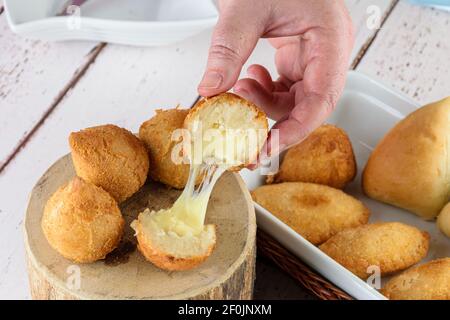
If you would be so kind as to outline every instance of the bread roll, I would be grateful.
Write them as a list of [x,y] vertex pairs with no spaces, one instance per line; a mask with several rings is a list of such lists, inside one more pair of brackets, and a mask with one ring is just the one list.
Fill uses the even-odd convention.
[[429,244],[429,235],[411,226],[396,222],[387,222],[364,225],[356,228],[341,231],[319,247],[320,249],[343,266],[362,279],[366,279],[370,274],[368,274],[368,268],[372,266],[376,266],[380,268],[381,275],[384,275],[408,268],[418,262],[427,255]]
[[450,203],[447,203],[441,211],[437,219],[437,224],[442,233],[443,233],[448,237],[450,238]]
[[316,184],[296,182],[288,182],[278,184],[261,186],[253,191],[251,193],[254,200],[292,228],[294,230],[315,245],[321,244],[340,231],[367,223],[370,215],[369,211],[361,202],[339,190],[327,186]]
[[137,137],[127,130],[113,125],[103,125],[82,130],[78,132],[70,133],[69,140],[73,162],[77,175],[89,182],[101,187],[112,195],[119,203],[124,201],[136,192],[145,183],[149,167],[148,155],[144,145]]
[[365,193],[371,198],[406,209],[426,219],[431,219],[437,216],[444,205],[449,201],[450,191],[450,105],[450,97],[443,100],[423,107],[414,112],[398,123],[380,142],[376,147],[370,157],[364,171],[362,184]]
[[322,125],[308,136],[304,141],[288,150],[285,155],[278,172],[275,176],[269,176],[267,183],[276,182],[308,182],[321,184],[340,189],[343,189],[347,184],[353,180],[356,174],[356,163],[351,142],[344,130],[332,125]]
[[87,263],[102,259],[117,246],[121,239],[124,226],[124,221],[116,201],[103,189],[76,177],[58,189],[49,199],[46,204],[41,222],[42,230],[50,245],[64,257],[78,263]]

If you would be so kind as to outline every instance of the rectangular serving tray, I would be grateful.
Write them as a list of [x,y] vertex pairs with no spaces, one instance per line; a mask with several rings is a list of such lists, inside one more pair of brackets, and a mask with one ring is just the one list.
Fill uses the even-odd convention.
[[[344,191],[357,198],[370,208],[371,214],[370,223],[378,221],[398,221],[415,226],[431,235],[430,248],[428,255],[422,262],[450,256],[450,240],[439,231],[434,221],[425,221],[413,214],[398,208],[372,200],[363,194],[361,186],[361,174],[371,152],[379,140],[400,120],[419,107],[414,101],[374,80],[363,74],[352,71],[348,73],[346,86],[343,94],[328,122],[344,129],[349,135],[352,142],[358,167],[358,173],[355,179]],[[356,299],[372,299],[377,300],[386,299],[380,293],[329,257],[261,206],[255,203],[258,226],[277,240],[289,250],[318,272]],[[240,173],[251,190],[264,183],[265,178],[258,170],[252,171],[244,170]],[[383,277],[381,283],[385,283],[389,277]]]

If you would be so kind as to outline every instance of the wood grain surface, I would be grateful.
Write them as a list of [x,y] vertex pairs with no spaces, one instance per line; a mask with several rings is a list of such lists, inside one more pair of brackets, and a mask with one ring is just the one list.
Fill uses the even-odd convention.
[[[234,173],[226,173],[219,180],[211,195],[205,223],[216,225],[217,242],[214,251],[206,261],[194,269],[181,272],[167,272],[152,265],[136,250],[115,250],[105,260],[87,264],[76,264],[64,258],[49,246],[40,226],[43,210],[48,199],[62,184],[66,183],[76,175],[70,154],[63,157],[50,167],[39,180],[32,192],[26,214],[25,228],[25,242],[30,280],[31,292],[34,299],[251,299],[253,295],[253,286],[256,250],[256,217],[250,194],[240,176]],[[146,184],[134,195],[120,206],[126,222],[123,240],[119,247],[136,247],[135,231],[129,226],[146,207],[156,211],[170,207],[182,192],[148,180]],[[76,268],[79,276],[79,286],[70,281],[71,269]],[[124,256],[121,251],[126,251]]]
[[92,50],[96,47],[93,43],[76,42],[66,43],[51,43],[21,38],[11,32],[7,24],[5,14],[0,14],[0,108],[2,115],[0,122],[0,170],[28,135],[36,124],[49,113],[71,87],[74,81],[79,78],[95,57]]

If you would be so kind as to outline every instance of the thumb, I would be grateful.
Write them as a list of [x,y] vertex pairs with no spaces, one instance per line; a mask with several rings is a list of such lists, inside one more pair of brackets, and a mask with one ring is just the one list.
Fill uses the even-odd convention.
[[202,79],[198,87],[198,91],[201,96],[210,96],[227,91],[233,87],[237,80],[243,65],[246,61],[253,50],[265,27],[265,15],[260,16],[254,12],[254,1],[231,1],[221,7],[221,11],[219,20],[213,32],[206,69]]

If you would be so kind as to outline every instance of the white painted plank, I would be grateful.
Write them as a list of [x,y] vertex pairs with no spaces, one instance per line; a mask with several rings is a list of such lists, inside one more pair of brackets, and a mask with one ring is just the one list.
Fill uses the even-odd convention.
[[[0,288],[0,298],[27,298],[28,294],[23,252],[22,237],[20,228],[26,205],[28,194],[40,175],[59,157],[68,152],[67,137],[70,131],[93,125],[104,123],[115,123],[136,131],[140,123],[152,115],[156,107],[170,107],[180,103],[187,106],[196,98],[196,87],[202,74],[207,54],[210,32],[207,32],[180,44],[159,48],[135,48],[119,46],[107,46],[79,83],[66,97],[27,144],[26,148],[19,153],[0,176],[0,193],[5,200],[0,202]],[[266,41],[262,41],[248,63],[258,63],[266,65],[274,75],[273,50]],[[356,10],[361,14],[364,10]]]
[[381,20],[394,2],[393,0],[345,0],[348,9],[353,22],[355,33],[355,42],[350,61],[350,63],[357,57],[360,50],[368,44],[369,39],[374,36],[377,30],[370,23],[374,21],[373,19],[379,18]]
[[16,147],[19,142],[44,114],[60,91],[69,81],[76,71],[86,60],[86,56],[95,45],[91,43],[48,43],[22,38],[12,33],[7,25],[5,14],[0,14],[0,21],[0,154],[0,166]]
[[410,5],[402,0],[396,7],[388,19],[372,45],[362,60],[357,70],[379,79],[383,82],[411,97],[420,103],[425,103],[443,98],[450,95],[450,39],[449,35],[450,29],[450,13],[442,11]]

